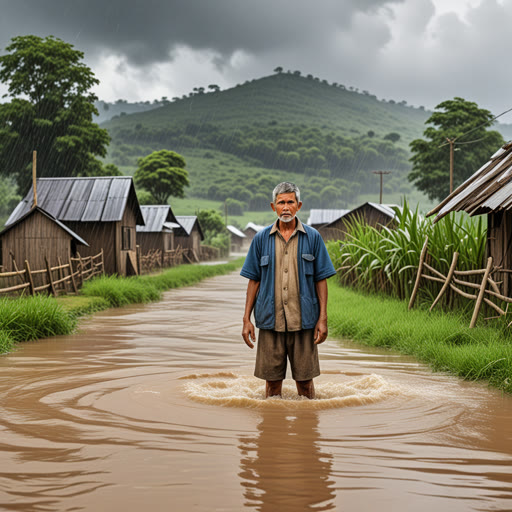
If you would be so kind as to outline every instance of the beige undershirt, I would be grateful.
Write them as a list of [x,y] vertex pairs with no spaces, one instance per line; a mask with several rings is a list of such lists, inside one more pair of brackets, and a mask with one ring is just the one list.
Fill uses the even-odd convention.
[[287,243],[278,229],[278,221],[275,223],[270,232],[271,235],[275,234],[275,325],[274,330],[279,332],[292,331],[298,331],[302,329],[301,320],[300,295],[298,272],[298,231],[305,232],[304,227],[297,217],[297,223],[296,228]]

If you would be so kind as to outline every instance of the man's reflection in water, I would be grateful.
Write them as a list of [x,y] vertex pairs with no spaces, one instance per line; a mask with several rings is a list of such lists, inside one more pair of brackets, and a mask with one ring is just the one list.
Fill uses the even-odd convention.
[[240,476],[245,489],[246,505],[262,512],[291,511],[297,512],[310,510],[321,511],[333,510],[334,491],[332,487],[335,483],[329,479],[332,455],[321,451],[319,447],[318,416],[315,411],[264,411],[262,420],[258,426],[258,434],[254,437],[241,437],[239,446],[242,454]]

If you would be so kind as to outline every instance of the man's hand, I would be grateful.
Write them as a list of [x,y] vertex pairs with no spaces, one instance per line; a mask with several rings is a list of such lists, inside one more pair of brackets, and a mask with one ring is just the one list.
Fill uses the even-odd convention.
[[243,325],[242,336],[245,342],[250,349],[254,348],[255,336],[255,328],[252,322],[249,320],[244,319],[243,321]]
[[323,343],[326,339],[328,334],[327,319],[319,319],[314,329],[314,333],[315,337],[314,342],[315,345]]

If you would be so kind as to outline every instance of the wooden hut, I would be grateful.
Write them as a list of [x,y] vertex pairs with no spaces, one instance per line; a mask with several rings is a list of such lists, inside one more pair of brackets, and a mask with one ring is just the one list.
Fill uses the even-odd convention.
[[[97,255],[103,248],[105,272],[109,274],[129,275],[137,273],[136,254],[136,224],[144,225],[144,221],[137,198],[132,178],[127,176],[117,177],[108,177],[41,178],[37,180],[38,206],[58,220],[88,242],[89,246],[79,250],[81,256]],[[9,226],[25,215],[31,209],[33,194],[32,188],[11,214],[5,226]]]
[[341,217],[351,210],[345,209],[311,209],[307,222],[308,225],[318,230],[322,227],[333,222]]
[[256,224],[252,222],[249,222],[246,226],[243,231],[246,237],[245,242],[245,246],[248,247],[252,241],[255,235],[265,227],[266,226]]
[[174,250],[174,231],[181,228],[169,205],[144,205],[140,207],[144,219],[145,225],[136,225],[137,239],[137,244],[140,248],[141,254],[145,254],[152,250],[158,250],[163,251]]
[[176,216],[176,218],[181,227],[174,232],[175,248],[179,247],[192,250],[195,255],[196,259],[199,259],[200,253],[200,243],[204,238],[203,232],[196,216]]
[[8,272],[16,270],[12,260],[15,259],[18,269],[23,268],[25,260],[28,261],[32,270],[46,269],[46,259],[50,266],[56,266],[61,263],[67,264],[71,257],[76,257],[77,246],[88,246],[87,242],[62,223],[41,208],[36,206],[7,226],[0,234],[0,266],[3,266],[3,271]]
[[244,247],[244,243],[246,239],[246,235],[236,227],[231,225],[227,225],[226,227],[230,235],[230,252],[237,253],[242,252]]
[[382,226],[393,226],[396,213],[397,205],[389,205],[367,202],[360,206],[347,212],[339,218],[330,223],[320,227],[319,231],[324,241],[333,240],[343,240],[348,229],[349,224],[357,220],[363,220],[366,224],[378,228]]
[[487,254],[493,258],[493,264],[505,270],[500,273],[500,278],[503,282],[502,291],[507,297],[512,291],[512,157],[512,142],[508,142],[501,148],[479,169],[432,210],[426,216],[437,214],[433,222],[436,222],[450,212],[463,211],[471,215],[487,215]]

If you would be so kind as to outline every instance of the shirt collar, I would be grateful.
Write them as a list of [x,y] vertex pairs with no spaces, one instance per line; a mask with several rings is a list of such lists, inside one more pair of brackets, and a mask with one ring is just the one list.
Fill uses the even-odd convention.
[[[298,217],[296,217],[297,222],[296,226],[295,231],[300,231],[304,233],[306,233],[302,223]],[[276,219],[271,229],[270,234],[271,235],[278,231],[278,219]]]

